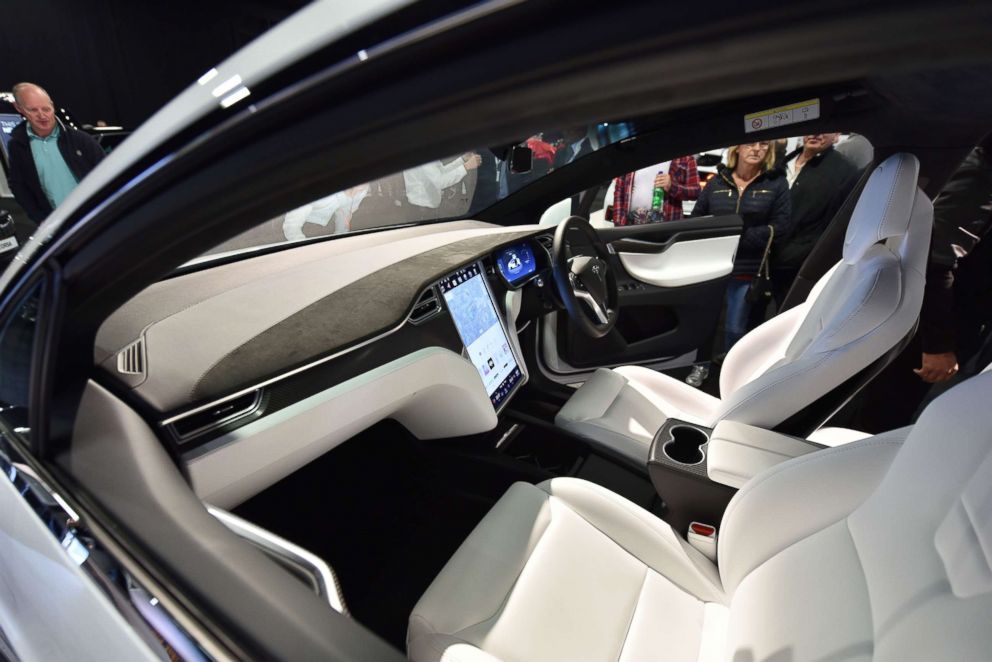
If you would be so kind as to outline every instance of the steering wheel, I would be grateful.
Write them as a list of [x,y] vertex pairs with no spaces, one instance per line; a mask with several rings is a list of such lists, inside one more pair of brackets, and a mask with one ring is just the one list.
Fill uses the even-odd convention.
[[[607,249],[587,220],[578,216],[571,216],[557,227],[552,248],[553,273],[558,292],[570,319],[584,332],[595,339],[605,336],[616,324],[619,308],[619,299],[616,279],[609,267]],[[595,255],[574,255],[568,242],[568,235],[573,229],[584,233]]]

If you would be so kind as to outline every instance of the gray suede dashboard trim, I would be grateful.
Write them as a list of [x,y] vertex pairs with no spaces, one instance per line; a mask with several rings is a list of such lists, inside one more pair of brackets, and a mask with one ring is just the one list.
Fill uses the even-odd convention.
[[540,231],[530,230],[470,238],[421,253],[379,270],[320,299],[270,327],[234,349],[205,371],[193,387],[189,397],[191,402],[216,398],[272,377],[365,339],[381,334],[399,325],[411,308],[415,297],[428,285],[453,269],[485,256],[497,247],[525,237],[538,235]]

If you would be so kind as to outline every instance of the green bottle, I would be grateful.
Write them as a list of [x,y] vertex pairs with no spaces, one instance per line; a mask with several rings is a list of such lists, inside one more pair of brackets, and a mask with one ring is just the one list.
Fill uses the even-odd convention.
[[664,196],[664,188],[656,186],[653,190],[652,209],[660,211],[662,207]]

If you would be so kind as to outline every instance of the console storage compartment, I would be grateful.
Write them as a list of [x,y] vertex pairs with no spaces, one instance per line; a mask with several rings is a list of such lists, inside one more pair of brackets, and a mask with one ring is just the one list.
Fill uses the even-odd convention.
[[737,489],[713,481],[707,475],[707,459],[711,429],[677,419],[668,419],[655,435],[649,452],[648,471],[652,483],[665,504],[663,518],[681,535],[686,536],[690,522],[696,521],[719,527],[725,508]]
[[790,459],[824,448],[820,444],[741,423],[723,420],[719,422],[712,432],[709,439],[707,471],[710,479],[731,487],[739,488],[751,478],[764,470]]

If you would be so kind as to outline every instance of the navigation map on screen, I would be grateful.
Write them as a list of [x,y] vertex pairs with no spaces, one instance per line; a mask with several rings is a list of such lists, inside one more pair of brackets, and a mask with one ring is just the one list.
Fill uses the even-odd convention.
[[484,282],[484,275],[478,265],[471,265],[443,279],[439,285],[470,359],[478,371],[493,404],[497,408],[521,381],[523,376],[514,356],[504,329],[496,313],[495,307]]

